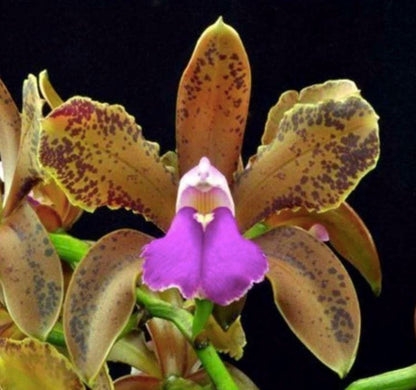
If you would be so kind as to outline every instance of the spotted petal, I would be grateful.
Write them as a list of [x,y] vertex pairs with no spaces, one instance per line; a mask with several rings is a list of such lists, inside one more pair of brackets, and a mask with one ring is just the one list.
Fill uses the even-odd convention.
[[25,334],[42,339],[46,337],[56,321],[60,313],[63,296],[63,278],[61,264],[45,229],[39,221],[35,213],[27,203],[23,203],[17,210],[0,225],[0,277],[7,308],[14,321]]
[[64,329],[67,346],[72,360],[86,383],[91,384],[97,375],[109,351],[127,322],[135,303],[135,295],[134,290],[136,281],[141,269],[141,260],[139,256],[142,245],[149,241],[149,237],[134,230],[122,229],[106,235],[93,246],[75,271],[68,289],[64,309]]
[[299,226],[305,229],[309,229],[317,224],[322,224],[329,234],[329,238],[331,243],[338,253],[350,262],[353,266],[357,268],[366,279],[372,288],[375,294],[379,294],[381,290],[381,284],[382,278],[380,260],[373,240],[371,234],[364,223],[353,209],[348,204],[344,202],[336,209],[321,213],[312,212],[310,213],[303,209],[297,211],[285,210],[279,213],[275,213],[265,220],[265,224],[269,227],[276,227],[286,225],[294,225]]
[[362,98],[354,96],[339,100],[329,100],[314,104],[297,104],[283,115],[277,136],[256,158],[255,163],[244,171],[238,178],[233,192],[236,209],[236,218],[243,231],[275,211],[287,208],[294,209],[302,206],[309,211],[325,211],[339,206],[356,186],[362,177],[376,165],[379,153],[379,146],[377,116],[371,106]]
[[262,144],[265,145],[270,144],[276,137],[279,131],[280,123],[283,118],[284,114],[298,103],[317,103],[332,99],[335,100],[339,100],[354,95],[359,96],[359,91],[355,83],[349,80],[331,80],[321,84],[317,84],[304,88],[300,93],[292,90],[284,92],[280,97],[276,105],[270,109],[266,123],[264,133],[262,137]]
[[40,124],[40,120],[42,117],[42,110],[43,102],[39,95],[36,77],[30,74],[23,84],[23,98],[22,123],[22,128],[18,152],[14,174],[10,186],[10,190],[5,200],[3,215],[6,216],[10,214],[19,203],[42,178],[44,175],[37,161],[37,149],[39,140]]
[[221,17],[217,22],[208,28],[201,36],[189,63],[182,77],[179,87],[177,103],[176,135],[180,174],[182,175],[197,164],[202,156],[208,157],[211,161],[226,177],[229,183],[233,178],[233,173],[237,169],[248,109],[251,81],[250,69],[246,52],[236,31],[224,23]]
[[194,218],[195,210],[189,207],[184,207],[177,214],[168,232],[164,238],[155,240],[145,247],[143,254],[145,261],[143,267],[143,280],[151,289],[162,290],[172,287],[177,287],[186,298],[201,297],[206,298],[220,305],[225,305],[242,297],[253,284],[262,280],[267,269],[267,262],[258,247],[240,235],[234,219],[229,209],[225,207],[221,207],[214,210],[213,220],[209,222],[204,232],[201,224]]
[[277,228],[254,240],[263,250],[268,257],[270,267],[270,271],[267,276],[272,285],[276,304],[291,329],[314,355],[326,365],[343,377],[348,373],[355,359],[359,340],[361,322],[358,301],[354,287],[345,269],[328,247],[300,228],[292,227]]
[[0,386],[2,390],[85,390],[84,386],[74,371],[66,357],[62,355],[51,345],[37,341],[33,339],[26,339],[21,341],[17,341],[0,338]]
[[174,214],[176,191],[177,187],[172,174],[161,162],[157,145],[144,139],[140,128],[132,117],[120,105],[111,105],[95,102],[87,98],[76,97],[69,100],[51,112],[43,122],[39,157],[40,161],[65,192],[72,203],[89,211],[101,206],[107,206],[113,209],[123,207],[142,214],[163,228],[167,228]]

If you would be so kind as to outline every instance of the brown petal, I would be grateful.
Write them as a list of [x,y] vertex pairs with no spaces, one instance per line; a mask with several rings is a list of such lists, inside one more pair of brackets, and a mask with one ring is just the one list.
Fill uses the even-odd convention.
[[13,319],[22,331],[31,336],[44,339],[52,328],[58,317],[61,307],[63,296],[63,278],[60,260],[53,247],[46,230],[39,221],[35,213],[27,203],[24,203],[17,209],[0,225],[0,277],[8,310]]
[[[147,327],[151,336],[154,345],[154,349],[161,369],[163,377],[167,377],[171,375],[184,376],[188,374],[197,361],[196,356],[188,342],[174,324],[166,320],[154,318],[147,322]],[[170,289],[157,294],[160,298],[180,308],[183,304],[183,300],[176,289]]]
[[[233,378],[236,384],[240,390],[260,390],[251,380],[248,376],[234,366],[228,363],[225,363],[227,369]],[[204,386],[211,384],[211,382],[205,370],[201,369],[187,378],[197,383]]]
[[290,227],[277,228],[253,240],[262,248],[269,260],[270,270],[267,276],[272,285],[276,305],[291,329],[308,349],[323,363],[343,377],[348,373],[355,359],[360,335],[361,322],[358,301],[353,284],[341,263],[325,245],[300,228]]
[[106,360],[124,363],[135,368],[147,375],[162,378],[162,375],[154,352],[148,348],[143,332],[131,332],[126,336],[117,341],[112,348]]
[[5,193],[6,197],[10,189],[11,184],[16,165],[20,139],[21,121],[19,111],[6,87],[0,79],[0,155],[3,166],[5,187]]
[[87,98],[75,97],[52,111],[42,123],[42,132],[39,156],[40,161],[49,173],[58,183],[72,203],[89,211],[93,211],[99,206],[107,206],[113,209],[123,207],[142,214],[164,229],[168,228],[174,215],[177,186],[173,176],[160,160],[157,144],[145,140],[139,127],[133,118],[120,105],[111,105],[95,102]]
[[84,259],[76,269],[68,289],[64,307],[63,319],[66,342],[71,357],[82,378],[89,384],[93,382],[110,350],[129,318],[135,303],[135,288],[136,280],[141,270],[141,262],[140,254],[142,246],[149,242],[151,238],[137,231],[125,229],[109,233],[92,246]]
[[184,72],[179,86],[177,102],[176,137],[180,176],[197,165],[201,157],[205,156],[209,158],[212,164],[224,174],[230,183],[233,179],[233,174],[237,169],[248,110],[251,82],[251,75],[247,55],[237,32],[220,18],[216,23],[206,29],[200,38],[188,65]]
[[114,383],[115,390],[162,390],[162,384],[161,380],[156,378],[150,377],[143,375],[131,375],[118,378]]
[[288,208],[293,209],[303,207],[310,211],[325,211],[339,206],[356,186],[363,176],[376,166],[379,153],[379,147],[377,115],[369,104],[361,98],[353,96],[339,101],[330,100],[315,104],[298,104],[286,113],[280,123],[278,136],[263,151],[256,159],[255,163],[243,172],[237,179],[233,190],[236,209],[236,217],[243,231],[277,210]]
[[99,373],[92,387],[92,390],[114,390],[113,382],[111,377],[109,371],[107,364],[104,364]]
[[10,191],[5,199],[4,210],[3,209],[4,216],[8,216],[19,203],[41,179],[44,175],[39,165],[37,158],[37,149],[39,141],[40,125],[40,121],[42,117],[42,111],[43,101],[39,95],[37,83],[35,76],[29,75],[23,85],[22,129],[15,170],[10,189]]
[[265,220],[265,224],[269,227],[274,227],[288,225],[294,225],[299,226],[307,230],[317,223],[324,225],[329,234],[331,243],[339,254],[355,266],[368,282],[377,296],[381,291],[381,286],[382,278],[380,260],[373,240],[371,234],[361,219],[352,208],[348,204],[344,202],[338,208],[323,213],[309,212],[303,209],[297,211],[285,210],[279,213],[275,213]]

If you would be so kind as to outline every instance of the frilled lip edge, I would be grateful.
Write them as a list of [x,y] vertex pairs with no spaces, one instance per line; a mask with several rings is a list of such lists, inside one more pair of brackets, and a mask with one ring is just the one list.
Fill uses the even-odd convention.
[[196,209],[189,207],[184,207],[178,211],[165,237],[153,241],[144,247],[141,255],[144,259],[142,280],[151,290],[162,291],[173,287],[178,288],[183,296],[188,299],[197,297],[208,299],[220,305],[225,306],[236,300],[240,299],[254,284],[262,281],[268,270],[268,262],[266,256],[256,244],[241,236],[234,218],[228,207],[220,207],[213,210],[213,219],[204,227],[195,219]]

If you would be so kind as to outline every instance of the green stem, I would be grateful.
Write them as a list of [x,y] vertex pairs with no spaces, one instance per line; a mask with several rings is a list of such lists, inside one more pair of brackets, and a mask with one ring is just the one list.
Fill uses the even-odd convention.
[[151,315],[168,320],[174,323],[188,341],[191,342],[199,359],[216,387],[217,390],[238,390],[238,388],[222,361],[218,355],[216,350],[208,340],[196,340],[193,343],[193,334],[192,330],[194,318],[188,311],[181,309],[153,296],[139,288],[135,290],[137,303],[145,307]]
[[49,236],[60,258],[69,264],[71,268],[75,269],[77,265],[82,259],[86,254],[90,247],[90,245],[84,241],[71,236],[65,233],[50,233]]
[[195,299],[196,308],[193,321],[192,330],[192,337],[193,339],[203,330],[208,319],[212,312],[213,308],[213,304],[211,301],[203,299]]
[[46,341],[51,344],[59,346],[66,346],[65,341],[62,323],[57,322],[49,334]]
[[416,364],[403,368],[387,372],[374,376],[358,380],[349,385],[345,390],[407,390],[416,389]]

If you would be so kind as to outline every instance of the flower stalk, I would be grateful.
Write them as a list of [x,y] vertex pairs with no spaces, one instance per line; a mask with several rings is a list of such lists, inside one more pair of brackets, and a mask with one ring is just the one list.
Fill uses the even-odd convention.
[[387,372],[374,376],[358,380],[354,382],[345,389],[347,390],[371,390],[375,389],[380,390],[410,390],[416,388],[416,364],[403,368]]
[[[136,299],[138,304],[145,307],[151,315],[168,320],[174,323],[188,341],[191,342],[197,355],[208,374],[218,390],[238,390],[237,386],[219,356],[217,352],[207,338],[202,340],[198,337],[193,341],[193,332],[194,316],[186,310],[178,308],[145,292],[143,289],[138,288],[136,291]],[[202,311],[205,316],[205,309]],[[202,305],[207,306],[204,302]]]

